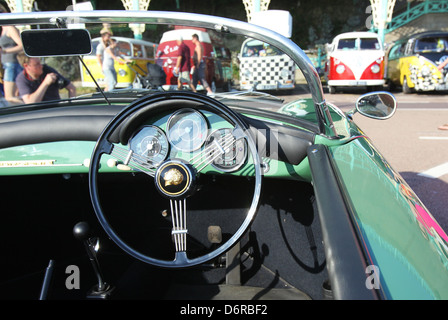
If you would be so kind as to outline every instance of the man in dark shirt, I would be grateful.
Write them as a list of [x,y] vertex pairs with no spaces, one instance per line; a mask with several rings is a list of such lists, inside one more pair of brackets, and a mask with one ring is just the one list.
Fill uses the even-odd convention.
[[71,82],[60,75],[57,71],[50,67],[45,65],[42,65],[39,58],[29,57],[25,56],[22,62],[24,70],[16,77],[16,83],[20,95],[25,103],[33,103],[43,101],[58,100],[60,99],[59,90],[61,88],[66,88],[69,93],[69,97],[73,97],[76,96],[76,88]]
[[183,39],[180,35],[177,39],[178,49],[178,56],[176,65],[175,72],[178,72],[178,89],[181,90],[183,83],[187,83],[194,92],[196,92],[196,90],[192,83],[190,79],[191,61],[191,55],[189,47],[183,42]]

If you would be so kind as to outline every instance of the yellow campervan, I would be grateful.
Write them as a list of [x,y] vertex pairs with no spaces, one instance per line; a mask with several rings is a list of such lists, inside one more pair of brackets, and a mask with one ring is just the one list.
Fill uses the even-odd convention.
[[390,48],[387,55],[387,82],[390,87],[401,86],[404,93],[409,93],[415,91],[429,91],[448,90],[448,65],[443,65],[444,61],[448,58],[448,32],[443,32],[437,31],[417,34],[407,38],[396,41]]
[[[149,63],[155,63],[155,55],[157,48],[157,44],[147,41],[137,39],[113,36],[113,38],[117,40],[117,50],[122,57],[132,60],[133,64],[120,64],[115,61],[115,68],[117,72],[117,88],[124,88],[132,86],[136,78],[136,71],[143,76],[147,73]],[[90,55],[84,57],[83,60],[100,86],[104,87],[104,77],[96,56],[96,49],[101,39],[100,37],[92,39],[92,51]],[[85,87],[95,87],[95,84],[81,63],[81,71],[82,85]]]

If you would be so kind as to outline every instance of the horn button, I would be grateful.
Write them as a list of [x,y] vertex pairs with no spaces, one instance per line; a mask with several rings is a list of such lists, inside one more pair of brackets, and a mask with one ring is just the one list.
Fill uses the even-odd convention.
[[157,190],[164,196],[168,198],[185,198],[191,195],[195,188],[195,178],[194,169],[188,164],[175,160],[171,160],[164,163],[157,169],[155,177],[155,182]]

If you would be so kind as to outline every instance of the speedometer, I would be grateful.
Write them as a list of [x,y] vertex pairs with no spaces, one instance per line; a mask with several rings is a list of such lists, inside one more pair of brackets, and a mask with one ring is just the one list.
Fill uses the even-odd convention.
[[130,140],[130,147],[133,152],[139,155],[142,160],[146,160],[152,166],[156,167],[166,159],[169,150],[169,146],[167,138],[164,132],[159,128],[155,126],[144,126],[141,130],[136,133]]
[[175,148],[179,150],[189,152],[194,151],[200,148],[206,140],[207,136],[208,125],[203,115],[198,111],[191,109],[182,109],[172,115],[169,119],[167,125],[167,131],[168,139]]
[[225,172],[230,172],[239,169],[245,162],[247,155],[247,147],[246,140],[242,139],[236,140],[232,133],[232,129],[226,128],[215,130],[208,138],[206,144],[206,150],[210,150],[210,156],[214,158],[212,165],[215,168]]

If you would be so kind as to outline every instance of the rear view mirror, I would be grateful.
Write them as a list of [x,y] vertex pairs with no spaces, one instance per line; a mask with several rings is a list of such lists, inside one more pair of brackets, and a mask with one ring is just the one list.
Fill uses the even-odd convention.
[[85,55],[91,53],[92,49],[90,33],[84,29],[39,29],[37,30],[24,30],[21,34],[21,38],[23,43],[23,47],[26,54],[31,57],[58,56],[81,55]]
[[397,104],[395,97],[391,94],[387,92],[372,92],[359,97],[356,103],[356,110],[365,116],[376,119],[381,119],[381,120],[390,118],[395,112]]

